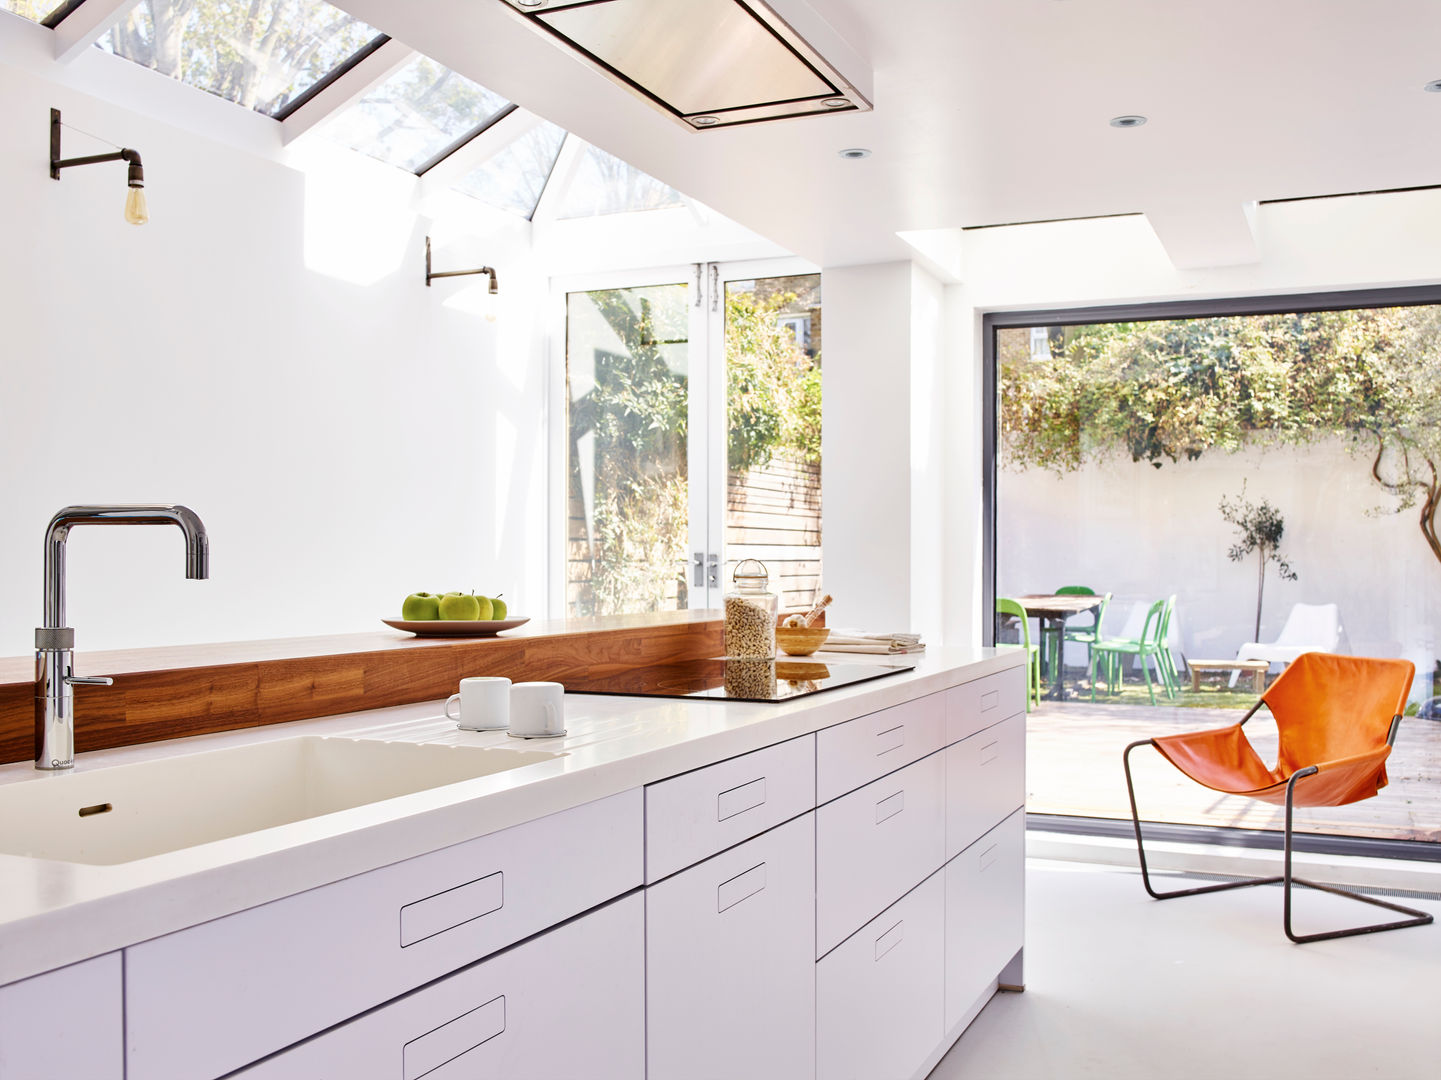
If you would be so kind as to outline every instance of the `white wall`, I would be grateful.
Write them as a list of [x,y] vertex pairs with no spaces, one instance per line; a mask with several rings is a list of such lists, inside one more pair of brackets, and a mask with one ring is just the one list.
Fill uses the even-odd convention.
[[[534,307],[541,280],[526,265],[524,232],[437,250],[438,269],[489,262],[501,269],[501,321],[489,325],[470,310],[484,278],[423,285],[423,245],[428,223],[411,209],[414,182],[379,165],[337,179],[153,120],[82,91],[98,63],[125,64],[94,51],[64,70],[49,62],[47,33],[7,27],[0,49],[0,271],[5,353],[0,361],[0,451],[5,513],[0,519],[0,655],[24,654],[41,613],[41,539],[49,515],[70,502],[175,501],[191,504],[210,528],[212,580],[184,581],[181,538],[174,529],[76,529],[69,546],[69,615],[81,650],[378,629],[410,590],[460,588],[507,594],[513,611],[545,613],[545,367]],[[55,183],[46,168],[50,106],[62,108],[66,122],[143,154],[153,221],[140,229],[122,222],[125,168],[115,163],[67,170]],[[274,123],[200,94],[187,116],[218,106],[245,132]],[[155,95],[199,94],[127,64]],[[67,130],[67,156],[108,148]]]
[[1304,448],[1248,449],[1233,455],[1219,451],[1157,469],[1144,462],[1107,460],[1059,477],[1043,470],[1001,471],[998,586],[1000,595],[1048,592],[1064,584],[1085,584],[1116,595],[1105,623],[1107,634],[1120,635],[1130,606],[1177,593],[1181,651],[1191,658],[1229,658],[1241,643],[1253,640],[1257,577],[1255,555],[1237,564],[1226,557],[1237,532],[1219,516],[1219,499],[1239,494],[1245,478],[1247,499],[1268,501],[1282,513],[1285,525],[1282,549],[1298,576],[1295,581],[1281,581],[1272,565],[1267,571],[1261,640],[1274,640],[1294,603],[1338,604],[1350,649],[1358,655],[1406,656],[1418,665],[1418,682],[1428,685],[1441,625],[1441,567],[1419,534],[1415,510],[1391,514],[1396,503],[1369,479],[1369,454],[1350,455],[1341,440]]

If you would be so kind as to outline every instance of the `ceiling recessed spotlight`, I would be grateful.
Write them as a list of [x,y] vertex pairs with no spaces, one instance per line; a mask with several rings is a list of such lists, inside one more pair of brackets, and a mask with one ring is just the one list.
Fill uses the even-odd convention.
[[1426,83],[1423,89],[1428,92],[1441,93],[1441,79],[1439,79]]
[[1132,128],[1141,126],[1147,123],[1147,117],[1139,115],[1122,115],[1112,118],[1109,122],[1111,127],[1122,128]]
[[544,6],[547,0],[514,0],[517,6],[525,8],[536,8]]
[[846,108],[852,104],[848,98],[842,97],[825,98],[822,103],[826,108],[835,109]]
[[712,115],[699,115],[690,118],[690,122],[697,127],[710,127],[719,124],[719,118]]
[[848,148],[837,151],[842,158],[852,160],[868,158],[873,151],[863,148]]

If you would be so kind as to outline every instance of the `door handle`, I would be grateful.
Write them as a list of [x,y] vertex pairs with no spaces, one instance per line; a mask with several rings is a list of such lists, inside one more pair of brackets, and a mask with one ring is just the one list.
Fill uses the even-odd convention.
[[707,561],[708,585],[713,588],[719,588],[721,583],[720,580],[720,573],[719,558],[718,554],[710,554]]
[[693,575],[692,584],[696,587],[702,587],[705,583],[704,570],[705,554],[701,552],[694,552],[692,555],[693,567]]

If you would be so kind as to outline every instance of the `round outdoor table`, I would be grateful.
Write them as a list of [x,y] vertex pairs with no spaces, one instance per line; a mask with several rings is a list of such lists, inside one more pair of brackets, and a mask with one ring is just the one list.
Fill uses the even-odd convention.
[[1105,599],[1100,595],[1072,594],[1033,594],[1017,596],[1013,598],[1024,607],[1029,615],[1038,619],[1042,627],[1042,642],[1047,625],[1057,633],[1056,662],[1052,665],[1049,660],[1045,648],[1040,649],[1043,667],[1042,682],[1055,682],[1046,699],[1063,700],[1064,638],[1065,624],[1070,617],[1098,609]]

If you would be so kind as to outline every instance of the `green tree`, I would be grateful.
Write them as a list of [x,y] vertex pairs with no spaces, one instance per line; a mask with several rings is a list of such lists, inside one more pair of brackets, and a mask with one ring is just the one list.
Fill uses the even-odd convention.
[[1217,450],[1233,452],[1247,445],[1303,445],[1338,434],[1370,459],[1373,479],[1396,499],[1397,512],[1419,507],[1419,526],[1433,555],[1441,562],[1436,519],[1441,497],[1437,466],[1441,463],[1441,308],[1423,306],[1089,325],[1067,328],[1053,344],[1054,362],[1034,361],[1013,351],[1001,363],[1000,423],[1006,465],[1016,469],[1039,467],[1065,474],[1087,461],[1123,455],[1159,467]]
[[735,290],[727,295],[725,348],[728,402],[728,465],[734,471],[766,466],[778,450],[790,451],[798,460],[811,464],[820,463],[821,407],[821,359],[806,356],[790,330],[779,323],[779,314],[796,298],[794,293],[780,293],[760,300],[751,291]]
[[1257,595],[1255,627],[1252,640],[1259,641],[1265,576],[1268,563],[1276,562],[1278,575],[1284,580],[1297,580],[1297,575],[1292,569],[1289,562],[1280,552],[1280,544],[1284,534],[1284,520],[1280,512],[1264,498],[1258,505],[1245,498],[1245,483],[1242,492],[1234,498],[1222,497],[1219,507],[1223,519],[1237,528],[1238,540],[1227,552],[1231,561],[1240,562],[1253,553],[1258,555]]

